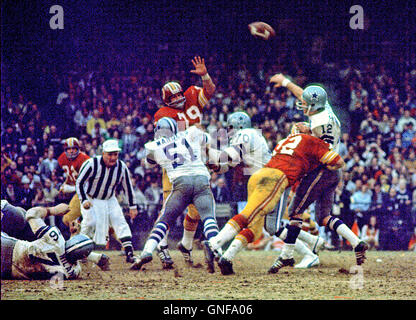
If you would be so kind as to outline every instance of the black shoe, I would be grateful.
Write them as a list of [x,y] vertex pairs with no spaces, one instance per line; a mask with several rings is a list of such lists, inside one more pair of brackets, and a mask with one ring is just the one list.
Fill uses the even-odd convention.
[[139,258],[133,256],[134,262],[130,269],[133,270],[140,270],[143,265],[152,261],[152,254],[145,254]]
[[177,249],[181,252],[184,258],[186,264],[190,266],[193,266],[193,260],[191,255],[192,249],[190,250],[186,249],[180,241],[177,245]]
[[168,246],[162,246],[159,248],[158,246],[157,249],[158,255],[161,261],[163,269],[173,269],[173,265],[174,263],[170,255],[168,250]]
[[360,241],[360,242],[354,249],[356,260],[357,265],[359,265],[363,264],[366,258],[365,255],[366,252],[369,248],[368,244],[366,242],[362,241]]
[[279,256],[275,262],[268,271],[268,273],[277,273],[282,267],[289,266],[294,266],[295,261],[293,258],[285,259],[284,259]]
[[135,261],[134,256],[132,252],[128,252],[126,255],[126,262],[129,263],[134,263]]
[[209,243],[209,241],[205,240],[201,242],[202,243],[205,256],[205,259],[208,266],[208,268],[207,268],[209,273],[214,273],[215,269],[214,268],[214,262],[215,256],[214,252]]
[[110,269],[110,259],[107,255],[103,254],[102,255],[97,265],[101,270],[105,271],[109,271]]
[[233,266],[232,262],[222,257],[221,257],[218,262],[218,265],[221,271],[222,275],[230,275],[234,274],[233,267]]

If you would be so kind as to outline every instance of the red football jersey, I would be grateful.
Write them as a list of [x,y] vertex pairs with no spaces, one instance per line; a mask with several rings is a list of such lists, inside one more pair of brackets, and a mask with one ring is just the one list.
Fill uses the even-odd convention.
[[86,153],[80,152],[77,157],[73,160],[68,159],[65,152],[64,152],[59,156],[58,161],[58,163],[61,168],[65,171],[67,177],[66,179],[66,183],[70,185],[75,185],[76,180],[80,169],[82,165],[86,160],[90,158]]
[[[178,122],[178,126],[180,131],[187,129],[194,124],[201,123],[202,119],[202,111],[203,107],[207,104],[211,96],[206,93],[204,89],[196,86],[190,86],[184,93],[186,100],[185,104],[183,109],[178,109],[170,107],[165,106],[161,108],[155,113],[154,118],[154,124],[160,119],[164,117],[170,117],[174,119]],[[180,123],[182,122],[184,126]]]
[[329,149],[329,144],[318,138],[304,134],[289,135],[286,139],[281,140],[275,148],[271,159],[266,165],[266,167],[276,168],[284,172],[289,181],[289,185],[293,185],[306,174],[316,168],[321,164],[325,164],[334,165],[341,157],[335,152]]

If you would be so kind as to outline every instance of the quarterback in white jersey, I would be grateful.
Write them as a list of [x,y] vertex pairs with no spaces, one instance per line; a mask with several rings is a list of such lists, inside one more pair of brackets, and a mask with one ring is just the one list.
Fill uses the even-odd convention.
[[[359,239],[341,220],[331,215],[334,198],[335,190],[341,178],[341,173],[342,169],[336,170],[329,170],[325,168],[318,167],[303,178],[297,189],[294,197],[289,207],[289,216],[293,217],[304,211],[315,201],[315,218],[320,226],[327,226],[345,239],[350,242],[354,249],[358,266],[365,261],[365,253],[368,248],[367,244]],[[327,93],[323,87],[316,85],[310,85],[303,89],[281,74],[276,74],[270,80],[277,87],[281,86],[286,87],[298,98],[297,107],[303,110],[304,114],[309,118],[310,124],[309,128],[305,128],[300,124],[297,128],[303,133],[309,133],[329,143],[333,150],[337,152],[339,148],[340,137],[341,133],[341,125],[338,119],[335,115],[328,101]],[[313,248],[318,250],[323,247],[324,243],[323,239],[316,237],[305,232],[301,232],[298,238],[308,243]],[[287,236],[282,234],[278,237],[283,238]],[[279,265],[279,261],[276,261],[275,265]]]
[[339,120],[333,111],[331,107],[327,101],[325,107],[318,112],[314,113],[309,116],[309,124],[308,126],[311,131],[311,135],[319,138],[329,144],[331,149],[338,153],[341,134],[341,125]]
[[70,240],[66,241],[57,227],[53,227],[47,226],[43,220],[50,208],[35,207],[28,210],[25,217],[37,239],[33,241],[20,240],[1,232],[1,279],[49,279],[58,273],[62,275],[63,279],[75,279],[79,277],[81,271],[81,267],[78,260],[87,256],[93,248],[93,241],[83,235],[75,235]]

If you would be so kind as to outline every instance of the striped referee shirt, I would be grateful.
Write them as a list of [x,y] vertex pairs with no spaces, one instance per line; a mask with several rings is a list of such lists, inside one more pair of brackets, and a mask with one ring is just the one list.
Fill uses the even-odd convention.
[[121,184],[124,191],[128,199],[129,207],[132,209],[136,207],[136,201],[130,177],[129,171],[126,165],[122,160],[117,160],[116,166],[110,167],[106,166],[101,156],[96,156],[89,159],[83,163],[76,181],[76,191],[80,199],[81,204],[89,198],[89,197],[93,199],[108,200],[115,194],[117,187]]

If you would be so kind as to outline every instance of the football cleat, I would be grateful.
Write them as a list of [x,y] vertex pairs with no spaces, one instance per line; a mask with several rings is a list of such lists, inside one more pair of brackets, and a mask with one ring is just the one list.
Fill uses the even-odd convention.
[[304,269],[311,268],[320,264],[319,257],[316,255],[305,255],[301,262],[295,265],[294,268],[300,269]]
[[101,270],[105,271],[109,271],[110,269],[110,259],[107,255],[103,254],[102,254],[100,259],[97,264],[97,265]]
[[192,249],[190,250],[186,249],[180,241],[177,245],[177,249],[181,252],[184,258],[186,264],[190,266],[193,266],[193,260],[191,255]]
[[126,262],[129,263],[134,263],[135,261],[134,257],[132,252],[128,252],[126,255]]
[[368,244],[366,242],[362,241],[360,241],[360,242],[354,249],[354,253],[355,251],[357,265],[359,265],[363,264],[366,258],[365,253],[369,248]]
[[325,240],[322,238],[318,236],[317,235],[317,239],[312,248],[312,252],[315,254],[317,254],[319,251],[324,249],[325,247]]
[[279,256],[276,260],[275,262],[268,271],[269,275],[270,273],[272,274],[276,273],[283,267],[288,266],[292,266],[293,268],[294,262],[295,262],[293,258],[285,259],[284,259]]
[[174,263],[170,255],[168,250],[168,246],[159,246],[161,247],[157,247],[157,249],[158,255],[161,261],[163,269],[167,270],[169,269],[173,269],[173,265]]
[[223,257],[221,257],[218,262],[218,265],[221,271],[222,275],[230,275],[234,274],[233,267],[233,266],[232,262],[228,260]]
[[142,253],[141,257],[140,258],[136,257],[132,257],[134,258],[134,262],[130,269],[133,270],[140,270],[144,264],[151,262],[153,258],[151,253]]
[[214,265],[215,255],[214,251],[211,246],[209,242],[210,241],[204,240],[202,243],[205,256],[205,258],[208,268],[207,268],[209,273],[214,273],[215,270]]

